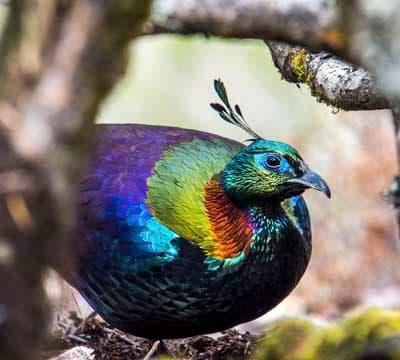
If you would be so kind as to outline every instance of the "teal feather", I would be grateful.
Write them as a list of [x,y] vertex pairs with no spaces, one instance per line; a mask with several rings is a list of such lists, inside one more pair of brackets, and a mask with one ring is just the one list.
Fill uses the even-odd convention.
[[262,139],[250,129],[237,105],[232,108],[223,83],[219,80],[213,85],[223,104],[211,105],[223,119],[245,130],[256,139],[247,147],[235,141],[199,131],[158,126],[136,125],[98,125],[98,145],[87,172],[82,181],[77,249],[79,262],[76,272],[69,276],[69,280],[101,316],[113,326],[135,335],[154,339],[183,337],[218,331],[252,320],[270,310],[287,296],[297,284],[305,271],[311,255],[311,230],[309,214],[302,193],[309,188],[320,190],[329,195],[329,188],[319,176],[310,170],[296,150],[287,144]]

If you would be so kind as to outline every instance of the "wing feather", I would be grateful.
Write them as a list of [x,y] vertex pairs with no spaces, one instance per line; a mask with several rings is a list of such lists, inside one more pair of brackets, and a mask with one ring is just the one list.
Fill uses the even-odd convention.
[[147,202],[154,216],[164,225],[182,237],[193,242],[202,248],[208,256],[216,252],[216,244],[208,218],[204,200],[204,193],[206,185],[215,175],[220,173],[231,159],[244,146],[238,143],[224,140],[210,141],[197,139],[167,150],[153,168],[153,175],[148,180]]

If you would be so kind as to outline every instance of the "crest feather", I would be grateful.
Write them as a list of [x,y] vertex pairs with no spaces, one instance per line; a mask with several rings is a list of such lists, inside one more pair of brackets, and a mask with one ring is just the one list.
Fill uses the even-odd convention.
[[241,110],[239,105],[235,104],[232,110],[228,97],[226,89],[223,82],[219,79],[214,81],[214,88],[223,105],[219,103],[211,103],[210,105],[220,116],[223,120],[231,124],[240,128],[245,131],[252,136],[252,140],[256,140],[263,138],[250,128],[248,124],[244,118]]

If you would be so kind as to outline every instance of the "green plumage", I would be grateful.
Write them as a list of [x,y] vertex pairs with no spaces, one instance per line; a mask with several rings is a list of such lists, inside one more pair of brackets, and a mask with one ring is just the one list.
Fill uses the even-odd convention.
[[223,119],[247,131],[254,138],[249,146],[211,134],[185,129],[140,125],[99,125],[99,143],[86,175],[82,180],[79,225],[79,266],[71,281],[99,314],[116,327],[135,335],[152,338],[176,338],[218,331],[253,319],[265,313],[285,298],[296,285],[305,271],[311,252],[311,235],[309,213],[301,195],[307,188],[314,188],[330,195],[328,186],[320,176],[310,170],[296,150],[286,144],[263,139],[250,129],[238,105],[231,108],[223,83],[216,80],[215,88],[223,103],[211,105]]
[[207,255],[214,254],[216,241],[212,235],[204,202],[204,190],[206,185],[215,174],[219,174],[236,153],[243,147],[235,142],[194,140],[178,147],[173,148],[165,152],[154,168],[154,175],[148,179],[148,203],[155,217],[165,226],[186,239],[192,241],[203,249]]

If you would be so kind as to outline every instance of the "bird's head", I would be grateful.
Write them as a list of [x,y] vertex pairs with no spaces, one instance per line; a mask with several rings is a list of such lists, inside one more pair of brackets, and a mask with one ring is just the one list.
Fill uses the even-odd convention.
[[317,174],[309,169],[309,168],[295,149],[289,145],[280,142],[264,140],[259,139],[239,152],[227,165],[224,170],[222,176],[222,185],[225,191],[231,196],[239,200],[246,200],[271,198],[279,200],[301,194],[307,189],[312,188],[323,192],[330,198],[330,190],[326,182]]
[[238,105],[231,107],[224,84],[219,80],[215,80],[214,85],[215,89],[223,104],[215,103],[211,104],[212,108],[218,112],[222,119],[243,129],[252,136],[251,144],[240,151],[226,166],[222,175],[222,185],[225,191],[234,198],[245,201],[269,198],[273,199],[282,200],[302,193],[307,189],[311,188],[321,191],[330,197],[330,190],[326,182],[316,173],[309,168],[296,150],[288,144],[275,141],[264,140],[248,126]]

